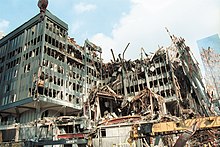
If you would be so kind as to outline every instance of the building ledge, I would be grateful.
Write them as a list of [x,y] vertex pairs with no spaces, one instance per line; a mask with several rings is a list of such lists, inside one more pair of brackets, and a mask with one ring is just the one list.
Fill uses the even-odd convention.
[[28,110],[31,110],[36,111],[36,104],[38,101],[40,108],[41,111],[48,110],[48,109],[55,110],[57,111],[58,109],[62,112],[73,113],[78,112],[82,109],[81,108],[80,104],[76,104],[72,103],[62,100],[60,100],[43,96],[39,96],[37,99],[32,97],[29,97],[15,102],[4,105],[0,107],[0,113],[2,116],[9,115],[18,115]]

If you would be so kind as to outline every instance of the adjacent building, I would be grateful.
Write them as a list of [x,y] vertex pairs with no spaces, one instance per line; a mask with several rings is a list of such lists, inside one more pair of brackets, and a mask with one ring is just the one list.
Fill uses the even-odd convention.
[[212,99],[215,109],[217,109],[219,111],[220,87],[220,74],[219,76],[220,69],[219,71],[220,65],[220,39],[217,33],[214,35],[210,36],[197,41],[198,46],[200,50],[201,56],[205,70],[205,76],[206,86],[209,94],[211,95]]

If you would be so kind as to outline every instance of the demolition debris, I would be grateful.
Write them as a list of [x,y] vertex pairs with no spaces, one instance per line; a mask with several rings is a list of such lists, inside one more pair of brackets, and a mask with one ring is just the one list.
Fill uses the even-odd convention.
[[210,94],[206,91],[197,61],[183,38],[169,35],[172,45],[160,48],[150,55],[146,54],[142,47],[141,58],[133,61],[124,59],[124,54],[129,45],[125,49],[122,55],[117,58],[112,50],[113,61],[104,64],[101,57],[102,49],[86,39],[83,46],[78,45],[68,34],[68,25],[46,10],[47,0],[46,5],[38,4],[42,12],[0,40],[0,124],[0,145],[4,147],[9,145],[20,146],[45,146],[49,145],[66,146],[74,144],[80,146],[92,146],[96,147],[103,146],[107,147],[132,146],[185,146],[198,146],[202,145],[215,146],[219,143],[219,136],[220,118],[213,107]]

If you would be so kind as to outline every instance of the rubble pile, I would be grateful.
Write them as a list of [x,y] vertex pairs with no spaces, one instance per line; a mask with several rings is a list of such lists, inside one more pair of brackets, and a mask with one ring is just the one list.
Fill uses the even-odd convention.
[[[170,121],[178,122],[181,120],[190,119],[205,116],[213,116],[215,112],[211,111],[211,104],[209,96],[205,90],[197,61],[194,58],[189,47],[184,44],[184,39],[173,36],[170,36],[172,40],[172,45],[166,48],[159,48],[154,54],[150,55],[145,54],[147,57],[134,61],[122,59],[120,57],[110,63],[102,65],[103,69],[103,81],[108,84],[101,87],[94,87],[91,91],[88,100],[89,107],[86,112],[95,123],[96,125],[95,129],[105,128],[109,125],[114,125],[115,130],[123,124],[129,125],[134,124],[151,123],[151,124]],[[176,138],[171,141],[164,141],[164,145],[174,145]],[[96,129],[96,137],[103,138]],[[166,140],[166,135],[163,135],[162,140]],[[168,138],[175,138],[172,134]],[[174,129],[172,133],[178,133]],[[200,137],[202,141],[206,137]],[[192,145],[197,143],[192,141]],[[193,134],[191,132],[190,138]],[[201,136],[205,136],[203,133]]]

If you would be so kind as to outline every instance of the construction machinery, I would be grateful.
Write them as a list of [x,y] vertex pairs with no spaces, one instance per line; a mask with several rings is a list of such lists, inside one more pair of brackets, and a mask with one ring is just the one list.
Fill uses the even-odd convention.
[[[165,138],[176,136],[176,141],[172,140],[172,146],[177,147],[183,146],[189,141],[190,146],[197,146],[203,144],[203,146],[217,146],[215,145],[219,143],[220,132],[219,134],[220,122],[220,116],[215,116],[211,117],[201,117],[183,120],[175,121],[170,121],[155,123],[150,123],[134,124],[131,129],[130,134],[130,138],[128,139],[128,143],[132,144],[133,141],[135,141],[139,138],[149,138],[149,140],[148,144],[156,146],[157,138],[159,137],[165,142]],[[152,142],[153,138],[155,138],[154,141],[153,140]],[[196,143],[195,141],[196,138]]]

